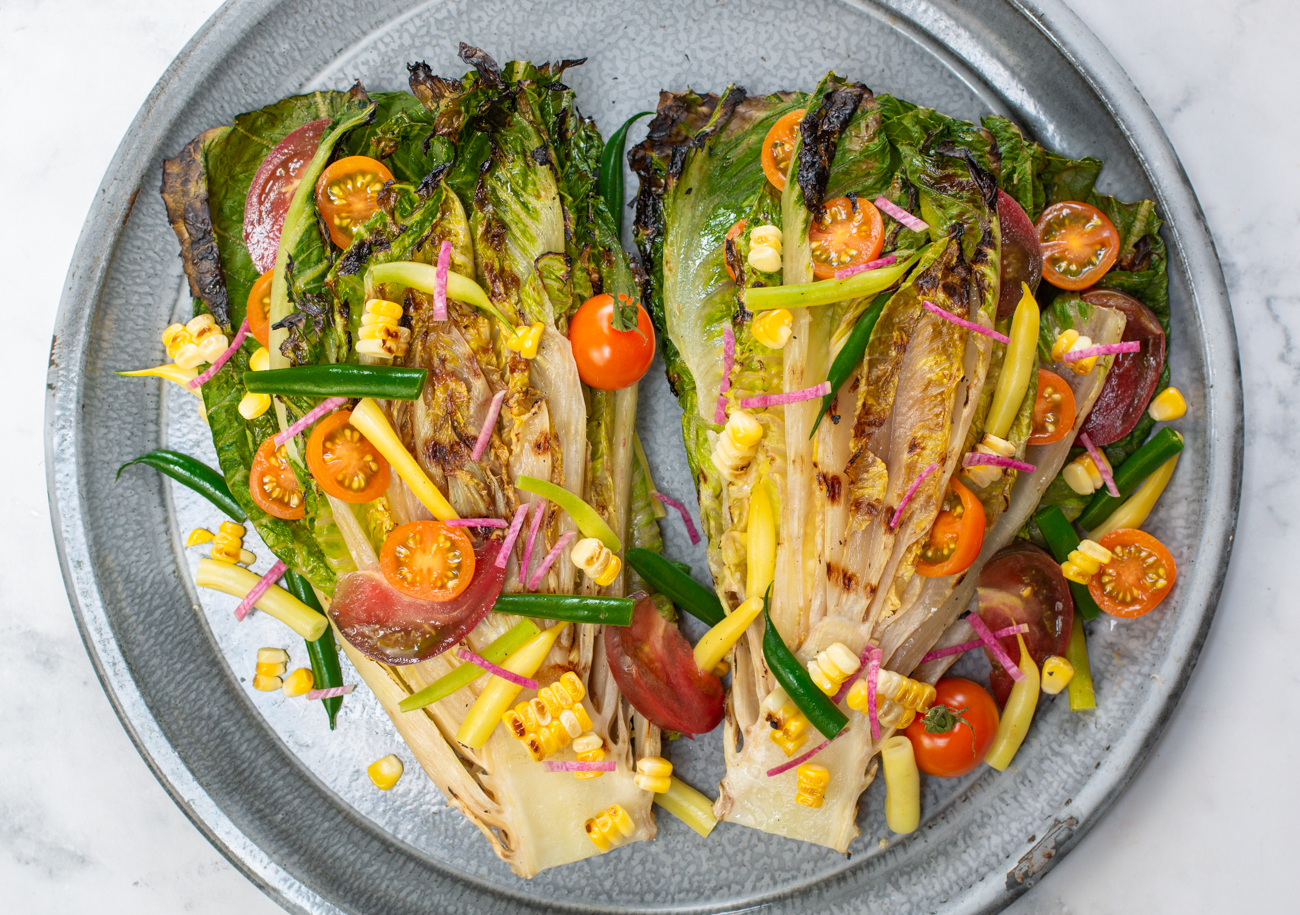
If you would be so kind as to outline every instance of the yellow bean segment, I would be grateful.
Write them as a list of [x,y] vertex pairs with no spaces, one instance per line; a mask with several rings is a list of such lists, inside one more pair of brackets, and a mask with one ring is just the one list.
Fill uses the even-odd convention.
[[747,527],[747,563],[746,598],[761,598],[774,578],[776,551],[776,534],[773,509],[765,480],[754,487],[751,494]]
[[[473,749],[479,749],[485,744],[514,699],[522,692],[522,687],[493,675],[471,708],[457,733],[457,741]],[[524,677],[532,677],[540,667],[559,635],[569,623],[561,623],[542,632],[510,655],[501,665],[504,669]]]
[[458,515],[401,442],[388,420],[372,398],[362,398],[352,412],[350,423],[370,441],[390,463],[393,469],[407,484],[425,507],[439,520],[456,519]]
[[697,667],[704,672],[712,672],[735,642],[741,638],[747,628],[762,611],[764,600],[760,597],[750,597],[728,616],[709,630],[697,643],[694,649],[694,657]]
[[1100,526],[1089,534],[1090,539],[1097,540],[1115,530],[1126,528],[1140,528],[1147,518],[1162,494],[1174,472],[1180,455],[1176,454],[1151,474],[1124,503],[1119,506]]
[[894,736],[885,741],[881,750],[881,756],[887,790],[885,812],[887,824],[893,833],[906,834],[916,831],[920,818],[920,781],[912,745],[909,739],[903,736]]
[[707,837],[716,825],[717,821],[713,814],[713,802],[700,792],[673,776],[670,780],[670,787],[667,792],[654,794],[653,801],[681,820],[702,837]]
[[1026,737],[1036,707],[1040,686],[1040,678],[1037,666],[1029,655],[1022,636],[1016,635],[1020,653],[1018,665],[1025,678],[1015,683],[1002,714],[993,743],[985,758],[986,764],[999,771],[1004,771],[1010,763]]
[[[303,603],[282,588],[272,585],[255,604],[256,608],[284,623],[309,642],[321,637],[330,624],[326,617]],[[239,598],[243,599],[262,578],[258,574],[234,564],[210,559],[200,559],[196,575],[197,586],[218,590]]]
[[996,388],[985,429],[986,433],[1006,439],[1028,389],[1031,376],[1034,370],[1040,318],[1039,308],[1026,283],[1022,284],[1024,292],[1012,319],[1010,338],[1002,368],[998,376]]

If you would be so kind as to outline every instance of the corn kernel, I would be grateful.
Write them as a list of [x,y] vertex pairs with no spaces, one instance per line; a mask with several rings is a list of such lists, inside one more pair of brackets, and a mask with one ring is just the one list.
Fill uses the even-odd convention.
[[1100,564],[1104,564],[1110,562],[1113,557],[1111,552],[1100,544],[1090,539],[1085,539],[1079,544],[1078,551],[1088,557]]
[[813,808],[819,808],[823,805],[825,789],[829,783],[830,775],[829,770],[822,765],[811,763],[804,763],[797,768],[797,785],[796,802],[802,805]]
[[1186,413],[1187,405],[1184,397],[1177,388],[1168,387],[1153,399],[1148,408],[1148,413],[1152,419],[1158,422],[1165,422],[1180,418]]
[[176,353],[173,358],[174,363],[181,368],[191,369],[196,368],[205,361],[198,346],[193,343],[189,343],[182,346]]
[[762,345],[772,349],[782,349],[792,334],[793,315],[788,309],[764,310],[755,316],[750,325],[751,335]]
[[314,675],[310,668],[299,668],[283,679],[283,692],[288,697],[295,697],[305,694],[314,687]]
[[280,690],[283,684],[281,678],[277,676],[271,676],[255,675],[253,682],[253,687],[257,690],[265,692],[270,692]]
[[200,353],[204,360],[208,362],[215,362],[229,347],[229,341],[225,335],[219,333],[207,337],[198,345]]
[[[976,488],[985,488],[1002,477],[1004,472],[1003,468],[991,465],[977,465],[963,469],[963,473]],[[985,434],[980,443],[974,448],[974,452],[995,455],[1003,457],[1014,457],[1016,450],[1015,445],[1008,441],[991,434]]]
[[622,561],[596,538],[583,538],[574,545],[570,555],[571,561],[598,585],[605,587],[612,583],[622,569]]
[[269,352],[266,347],[260,346],[249,359],[249,368],[251,372],[264,371],[269,369]]
[[219,334],[220,330],[211,314],[204,313],[193,317],[186,325],[186,329],[190,334],[194,342],[198,343],[214,334]]
[[247,420],[255,419],[268,411],[272,405],[272,399],[269,394],[261,393],[245,392],[238,405],[238,410],[241,416]]
[[725,659],[721,659],[713,669],[712,674],[717,677],[720,678],[730,672],[730,663]]
[[603,739],[594,734],[587,734],[574,740],[572,745],[575,752],[580,753],[589,752],[599,749],[603,749]]
[[622,843],[625,837],[631,837],[636,831],[635,823],[625,809],[619,804],[615,804],[598,815],[587,820],[584,824],[584,829],[593,842],[602,853]]
[[609,851],[613,845],[600,827],[597,818],[589,818],[584,825],[584,829],[591,840],[602,853]]
[[518,328],[508,328],[504,340],[506,347],[517,352],[526,359],[531,359],[536,356],[544,329],[544,325],[539,322],[531,325]]
[[637,761],[637,769],[638,773],[657,778],[666,778],[672,775],[673,769],[673,764],[664,757],[643,757]]
[[671,785],[671,778],[659,778],[637,774],[632,778],[636,786],[648,792],[660,794],[669,792]]
[[771,224],[765,224],[754,229],[750,236],[750,242],[752,246],[764,246],[773,248],[779,252],[783,249],[783,234],[781,229]]
[[1058,656],[1050,656],[1044,660],[1042,671],[1041,688],[1043,692],[1052,695],[1057,694],[1068,685],[1074,674],[1074,668],[1066,658]]
[[749,266],[761,272],[773,273],[781,271],[782,261],[781,252],[772,247],[764,245],[759,245],[751,247],[747,260]]
[[241,548],[239,552],[238,564],[250,566],[256,561],[256,556],[249,550]]
[[725,479],[738,483],[749,467],[757,451],[758,444],[763,434],[763,427],[748,411],[738,410],[730,415],[723,431],[720,435],[712,455],[712,462]]
[[1051,350],[1051,356],[1054,361],[1060,362],[1065,355],[1079,338],[1078,331],[1073,329],[1067,329],[1060,334],[1056,339]]
[[[906,712],[925,713],[934,702],[937,692],[933,685],[904,676],[892,671],[881,669],[878,673],[876,687],[877,719],[887,727],[896,726],[906,716]],[[864,714],[868,714],[868,683],[863,679],[855,683],[845,699],[849,707]],[[889,707],[887,703],[894,703],[898,708]]]
[[1086,586],[1091,579],[1093,573],[1087,571],[1068,559],[1061,564],[1062,574],[1068,580]]
[[242,525],[229,521],[223,521],[213,541],[213,545],[210,554],[211,558],[220,561],[235,563],[241,559],[242,549],[242,539],[245,533],[245,529]]
[[263,662],[259,661],[256,665],[255,672],[256,676],[269,677],[279,677],[286,671],[286,664],[281,662]]
[[1088,495],[1094,492],[1097,487],[1092,480],[1086,468],[1076,459],[1067,464],[1062,471],[1062,475],[1068,486],[1076,493],[1082,495]]
[[404,356],[409,347],[410,330],[400,324],[403,312],[402,306],[398,303],[382,299],[368,299],[365,305],[355,347],[357,352],[374,357],[393,358]]
[[193,343],[193,338],[184,325],[177,323],[173,323],[163,330],[161,337],[162,341],[169,357],[174,358],[181,348]]
[[636,830],[635,822],[621,805],[615,804],[609,808],[607,812],[615,826],[622,835],[626,837],[630,837],[635,834]]
[[[585,762],[598,762],[603,760],[605,755],[604,742],[599,736],[590,733],[574,739],[573,746],[576,759]],[[604,772],[597,771],[580,771],[574,773],[575,777],[582,779],[590,779],[602,776]]]
[[583,733],[583,728],[576,715],[571,709],[565,709],[559,717],[559,721],[570,737],[575,738],[579,737]]
[[287,663],[289,659],[289,653],[283,649],[266,647],[258,649],[257,658],[257,663]]
[[190,532],[185,544],[187,548],[214,541],[214,536],[211,531],[203,528],[196,528]]
[[817,686],[824,692],[830,694],[836,691],[835,683],[827,677],[815,659],[807,664],[807,669],[809,674]]
[[549,725],[553,719],[552,713],[545,703],[539,697],[535,697],[528,702],[529,706],[536,718],[539,727],[544,727]]
[[[523,743],[534,761],[539,761],[569,745],[570,741],[591,728],[592,724],[589,714],[581,703],[585,690],[579,677],[572,671],[567,671],[558,681],[540,690],[537,697],[517,705],[503,714],[502,721],[509,733]],[[596,759],[603,758],[603,749]]]
[[374,785],[381,790],[387,791],[394,787],[404,772],[403,762],[393,753],[372,763],[367,769],[367,774]]

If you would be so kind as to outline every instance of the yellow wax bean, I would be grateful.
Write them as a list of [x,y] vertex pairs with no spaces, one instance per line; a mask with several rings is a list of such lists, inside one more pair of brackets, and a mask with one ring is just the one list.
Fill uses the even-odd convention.
[[985,758],[985,762],[993,768],[1002,771],[1007,768],[1026,737],[1036,706],[1040,689],[1040,678],[1037,666],[1029,655],[1022,636],[1017,634],[1020,656],[1018,665],[1025,678],[1015,683],[1002,714],[993,743]]
[[361,432],[389,462],[393,469],[407,484],[425,507],[440,521],[459,518],[456,512],[401,442],[388,420],[372,398],[362,398],[354,409],[350,421],[351,425]]
[[[457,741],[473,749],[479,749],[485,744],[514,699],[522,692],[522,687],[493,675],[471,708],[457,733]],[[509,656],[500,666],[509,671],[524,677],[532,677],[540,667],[559,635],[569,623],[561,623],[542,632]]]
[[751,493],[747,526],[747,559],[746,598],[761,598],[774,578],[776,551],[776,534],[773,509],[765,480],[754,487]]
[[763,611],[763,599],[759,597],[750,597],[728,616],[712,628],[699,640],[694,649],[694,657],[697,667],[704,672],[712,672],[735,642],[739,640],[753,620]]
[[[308,641],[316,641],[330,625],[326,617],[303,603],[282,588],[272,585],[255,604],[256,608],[284,623]],[[239,598],[245,598],[262,577],[249,570],[233,564],[210,559],[200,559],[196,575],[197,586],[218,590]]]
[[1175,454],[1151,474],[1133,493],[1128,500],[1123,503],[1096,529],[1089,534],[1090,539],[1098,540],[1113,531],[1125,528],[1140,528],[1147,518],[1165,489],[1174,472],[1180,456]]
[[912,745],[909,739],[903,736],[894,736],[885,741],[881,750],[881,756],[887,790],[885,812],[887,824],[892,831],[898,834],[909,834],[918,827],[920,818],[920,786],[919,775]]
[[1024,292],[1012,319],[1010,338],[1002,368],[998,376],[996,388],[985,429],[987,433],[1003,439],[1007,437],[1027,391],[1031,376],[1034,370],[1040,318],[1039,308],[1026,283],[1022,284]]

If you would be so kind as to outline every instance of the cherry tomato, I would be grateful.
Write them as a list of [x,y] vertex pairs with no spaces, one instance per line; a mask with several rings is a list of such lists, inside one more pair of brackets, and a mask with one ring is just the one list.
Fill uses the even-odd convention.
[[787,182],[786,176],[794,149],[797,131],[806,111],[800,109],[788,113],[780,118],[767,133],[761,151],[761,164],[768,181],[779,191],[784,190]]
[[947,577],[965,571],[977,558],[983,543],[986,525],[985,513],[982,505],[970,490],[955,478],[951,478],[950,491],[930,533],[930,539],[921,554],[921,559],[916,568],[916,573],[925,577]]
[[1116,228],[1102,212],[1088,204],[1075,201],[1055,203],[1044,210],[1036,225],[1043,256],[1043,278],[1053,285],[1068,290],[1084,289],[1098,281],[1110,269],[1118,255],[1120,240]]
[[1032,433],[1028,440],[1029,444],[1036,445],[1048,444],[1061,440],[1073,427],[1076,415],[1076,405],[1072,389],[1061,377],[1050,371],[1039,369],[1037,395],[1034,407]]
[[[573,316],[570,322],[568,335],[581,380],[592,387],[604,390],[617,390],[634,384],[645,374],[654,358],[655,336],[648,312],[637,303],[637,330],[620,331],[613,328],[614,300],[610,294],[601,294],[588,299]],[[633,302],[627,295],[619,294],[619,300],[625,307]]]
[[1022,283],[1027,283],[1032,291],[1037,291],[1042,275],[1042,252],[1036,228],[1020,205],[1009,195],[999,189],[997,203],[1001,240],[1000,291],[997,314],[999,318],[1012,316],[1022,296]]
[[275,449],[273,437],[268,437],[257,450],[250,469],[250,493],[257,506],[274,517],[286,520],[302,519],[305,513],[302,491],[292,468],[284,458],[284,448]]
[[732,225],[726,234],[724,244],[724,265],[733,283],[737,281],[737,274],[732,262],[734,258],[739,263],[739,250],[734,241],[744,232],[747,225],[747,220],[742,218]]
[[276,258],[282,226],[288,207],[301,180],[302,171],[316,153],[321,139],[330,122],[325,119],[311,122],[292,132],[273,148],[255,172],[246,197],[243,231],[245,244],[257,270],[264,273],[272,269]]
[[1113,308],[1123,313],[1126,319],[1122,341],[1139,341],[1141,348],[1137,353],[1124,353],[1116,356],[1101,392],[1082,428],[1096,445],[1103,446],[1118,441],[1132,431],[1143,416],[1158,384],[1164,365],[1166,350],[1166,339],[1163,329],[1154,313],[1139,301],[1123,293],[1105,289],[1092,289],[1083,294],[1084,301],[1094,306]]
[[360,503],[372,501],[384,493],[388,487],[390,471],[388,462],[361,433],[350,424],[351,411],[339,410],[324,418],[314,428],[307,444],[307,463],[313,477],[325,492],[345,502]]
[[458,643],[481,622],[495,602],[503,586],[505,570],[494,567],[500,540],[487,540],[474,557],[476,572],[468,587],[456,599],[439,602],[423,601],[409,596],[392,587],[381,572],[373,569],[345,574],[337,584],[329,609],[330,616],[348,642],[364,654],[383,663],[400,665],[414,663],[435,656]]
[[474,576],[476,563],[472,542],[463,528],[448,526],[438,521],[422,520],[401,525],[391,532],[385,540],[380,557],[381,568],[388,583],[398,591],[422,601],[444,602],[453,600],[468,588]]
[[1168,550],[1159,540],[1140,530],[1126,528],[1113,531],[1102,537],[1099,543],[1112,552],[1112,560],[1101,568],[1091,579],[1087,588],[1103,611],[1115,617],[1135,618],[1146,614],[1161,602],[1171,589],[1176,577],[1176,564]]
[[665,620],[649,597],[636,603],[631,627],[604,626],[604,645],[608,664],[623,696],[648,720],[662,728],[692,735],[710,732],[721,722],[724,710],[724,692],[717,676],[697,670],[691,645],[674,625]]
[[865,200],[842,197],[826,202],[822,217],[811,222],[808,231],[815,276],[820,279],[832,279],[838,270],[867,263],[877,258],[883,246],[884,235],[882,218],[874,204]]
[[[1031,544],[1021,541],[1000,551],[983,567],[977,582],[978,616],[993,631],[1023,623],[1030,627],[1023,637],[1033,662],[1040,666],[1049,655],[1065,655],[1073,622],[1073,600],[1059,565],[1046,552]],[[985,653],[991,663],[990,684],[994,696],[1000,706],[1007,702],[1014,680],[986,648]],[[1019,661],[1017,638],[1013,635],[1000,639],[1001,646],[1013,660]]]
[[[930,775],[947,778],[963,776],[975,770],[979,766],[995,739],[999,721],[998,709],[989,693],[976,683],[965,678],[943,678],[936,683],[937,696],[931,712],[924,717],[916,717],[903,733],[912,743],[918,769]],[[945,732],[931,733],[926,731],[927,721],[932,728],[951,727]],[[942,715],[943,709],[950,711]]]
[[385,184],[394,180],[393,175],[382,162],[365,156],[352,156],[337,160],[324,170],[317,181],[315,189],[317,207],[335,245],[340,248],[348,248],[362,225],[378,210],[378,196]]
[[247,303],[246,314],[249,324],[249,330],[262,346],[269,346],[269,315],[272,283],[274,271],[268,270],[262,274],[254,284],[250,292]]

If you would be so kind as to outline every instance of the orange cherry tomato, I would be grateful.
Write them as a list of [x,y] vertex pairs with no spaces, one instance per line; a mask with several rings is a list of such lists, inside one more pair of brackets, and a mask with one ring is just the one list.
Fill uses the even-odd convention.
[[302,491],[294,471],[285,459],[283,447],[275,449],[273,436],[263,441],[252,461],[249,484],[251,496],[258,507],[274,517],[286,520],[294,520],[304,518],[305,510]]
[[358,430],[350,424],[351,410],[338,410],[316,424],[307,443],[307,463],[312,476],[325,492],[343,501],[357,504],[372,501],[385,492],[389,484],[390,470],[388,462]]
[[[912,743],[917,765],[920,770],[932,776],[948,778],[966,775],[978,767],[995,739],[999,721],[998,709],[991,695],[974,681],[962,678],[942,678],[936,685],[937,695],[931,709],[949,710],[944,716],[934,713],[916,717],[903,733]],[[926,730],[927,719],[931,722],[933,733]],[[945,726],[951,728],[945,732],[937,729]]]
[[1051,205],[1044,210],[1036,224],[1043,256],[1042,277],[1050,283],[1062,289],[1075,290],[1087,288],[1101,279],[1114,263],[1119,253],[1120,239],[1115,226],[1100,210],[1088,204],[1075,201],[1066,201]]
[[476,566],[475,554],[471,540],[462,528],[452,528],[438,521],[424,520],[401,525],[388,535],[381,552],[381,570],[388,583],[401,592],[417,599],[436,602],[452,601],[470,585]]
[[815,276],[819,279],[832,279],[837,270],[870,262],[878,257],[884,242],[883,222],[878,210],[870,201],[840,197],[825,203],[823,216],[811,222],[808,231]]
[[331,239],[340,249],[349,247],[360,228],[378,209],[378,195],[386,183],[395,180],[392,174],[380,161],[364,156],[350,156],[339,160],[328,166],[318,179],[315,190],[317,207],[328,228]]
[[[637,302],[637,330],[619,331],[613,327],[614,299],[610,294],[600,294],[586,301],[570,320],[568,336],[581,380],[592,387],[604,390],[618,390],[634,384],[645,374],[654,358],[655,336],[648,312]],[[631,297],[621,294],[618,299],[624,308],[634,303]]]
[[1113,616],[1124,618],[1135,618],[1146,614],[1161,602],[1171,589],[1176,577],[1176,565],[1169,551],[1159,540],[1140,530],[1125,528],[1110,532],[1100,539],[1099,544],[1112,552],[1112,560],[1102,566],[1099,572],[1092,576],[1088,586],[1089,592],[1102,610]]
[[806,111],[800,109],[788,113],[780,118],[767,133],[761,151],[761,164],[768,181],[779,191],[784,190],[787,182],[786,176],[794,149],[797,131]]
[[732,281],[736,282],[737,278],[736,274],[732,266],[730,254],[735,240],[744,232],[747,225],[747,220],[742,218],[737,221],[728,231],[725,237],[724,248],[724,265]]
[[951,491],[931,530],[929,541],[923,549],[915,573],[925,577],[945,577],[955,575],[967,569],[978,556],[984,539],[986,524],[985,512],[979,500],[955,477],[949,480]]
[[269,346],[269,315],[273,270],[269,270],[260,276],[251,289],[247,302],[246,314],[249,324],[249,330],[262,346]]
[[1028,440],[1029,444],[1038,445],[1053,443],[1062,439],[1073,427],[1076,414],[1076,406],[1072,389],[1061,377],[1052,372],[1039,369],[1037,395],[1034,407],[1032,433]]

